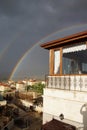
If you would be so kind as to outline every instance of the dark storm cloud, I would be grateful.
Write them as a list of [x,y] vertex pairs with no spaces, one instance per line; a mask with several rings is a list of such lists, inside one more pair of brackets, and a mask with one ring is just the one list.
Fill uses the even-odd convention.
[[16,16],[14,15],[20,13],[21,9],[20,6],[20,2],[22,1],[18,0],[19,1],[15,0],[0,0],[0,14],[8,15],[12,15]]
[[[75,23],[82,22],[86,22],[86,19],[87,17],[85,12],[87,11],[86,7],[87,3],[87,1],[85,0],[84,1],[80,0],[74,1],[76,0],[71,1],[67,0],[66,1],[64,0],[60,1],[54,0],[39,0],[35,1],[29,0],[2,0],[0,2],[0,9],[1,14],[2,14],[8,17],[13,17],[11,18],[13,19],[9,18],[11,23],[16,24],[16,28],[18,26],[24,26],[26,24],[30,23],[30,30],[33,26],[35,27],[41,29],[47,26],[47,28],[50,32],[51,30],[51,28],[57,27],[57,29],[63,27],[63,26],[72,24],[72,22]],[[17,18],[17,19],[15,18],[16,16]],[[47,25],[49,24],[50,26]],[[68,22],[67,20],[68,18]],[[44,30],[43,31],[44,33]]]
[[87,14],[86,16],[87,8],[87,0],[62,0],[0,0],[0,48],[3,49],[7,44],[11,43],[11,44],[6,53],[1,57],[4,57],[0,59],[0,76],[5,73],[7,73],[9,76],[14,67],[22,56],[23,56],[25,52],[37,42],[44,37],[54,32],[63,28],[66,28],[73,25],[77,24],[82,24],[87,23]]

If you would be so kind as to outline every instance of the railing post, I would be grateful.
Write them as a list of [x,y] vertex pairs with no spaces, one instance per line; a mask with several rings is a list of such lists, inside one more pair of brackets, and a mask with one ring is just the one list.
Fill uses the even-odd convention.
[[71,83],[70,74],[69,77],[69,90],[71,90]]
[[76,90],[76,76],[74,76],[74,90]]
[[51,76],[45,75],[45,80],[47,89],[48,88],[54,88],[55,90],[55,88],[59,89],[70,90],[77,91],[81,91],[79,92],[83,91],[87,92],[87,77],[85,76],[86,77],[79,75],[80,76],[73,75],[75,76],[71,75],[73,76],[70,75],[66,76]]
[[46,89],[48,86],[48,82],[49,78],[48,80],[48,75],[45,75],[45,77]]

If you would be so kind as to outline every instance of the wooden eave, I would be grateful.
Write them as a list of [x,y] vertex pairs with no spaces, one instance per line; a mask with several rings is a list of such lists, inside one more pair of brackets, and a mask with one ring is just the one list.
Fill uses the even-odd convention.
[[63,37],[65,38],[60,38],[56,40],[51,41],[43,44],[40,46],[42,47],[49,50],[50,49],[56,48],[57,47],[61,47],[67,44],[71,44],[70,43],[72,44],[73,43],[82,41],[87,40],[87,30],[82,32],[80,32],[69,36]]

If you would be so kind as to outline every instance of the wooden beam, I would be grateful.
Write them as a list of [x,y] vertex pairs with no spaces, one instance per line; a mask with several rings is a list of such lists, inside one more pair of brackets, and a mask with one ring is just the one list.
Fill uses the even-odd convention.
[[60,48],[60,76],[62,73],[62,48]]
[[49,74],[52,75],[54,74],[54,50],[52,48],[49,53]]
[[40,46],[46,49],[52,49],[56,47],[57,46],[61,46],[61,48],[64,44],[68,43],[66,44],[73,42],[74,43],[76,41],[84,39],[87,39],[87,30],[79,33],[74,34],[61,38],[60,38],[56,40],[51,41],[43,44]]

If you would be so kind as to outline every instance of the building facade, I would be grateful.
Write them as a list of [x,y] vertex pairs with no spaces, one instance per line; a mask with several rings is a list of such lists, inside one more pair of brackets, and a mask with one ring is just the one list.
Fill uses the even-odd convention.
[[42,47],[49,50],[49,74],[47,77],[47,84],[45,90],[44,88],[44,92],[43,99],[44,97],[43,104],[43,124],[49,121],[53,118],[60,120],[60,115],[63,114],[64,118],[64,120],[63,121],[71,124],[76,126],[78,130],[87,130],[87,29],[86,31],[75,34],[62,38],[46,43],[42,44],[41,47]]
[[20,81],[16,83],[16,91],[17,91],[21,92],[26,90],[26,84],[24,82],[20,82]]

